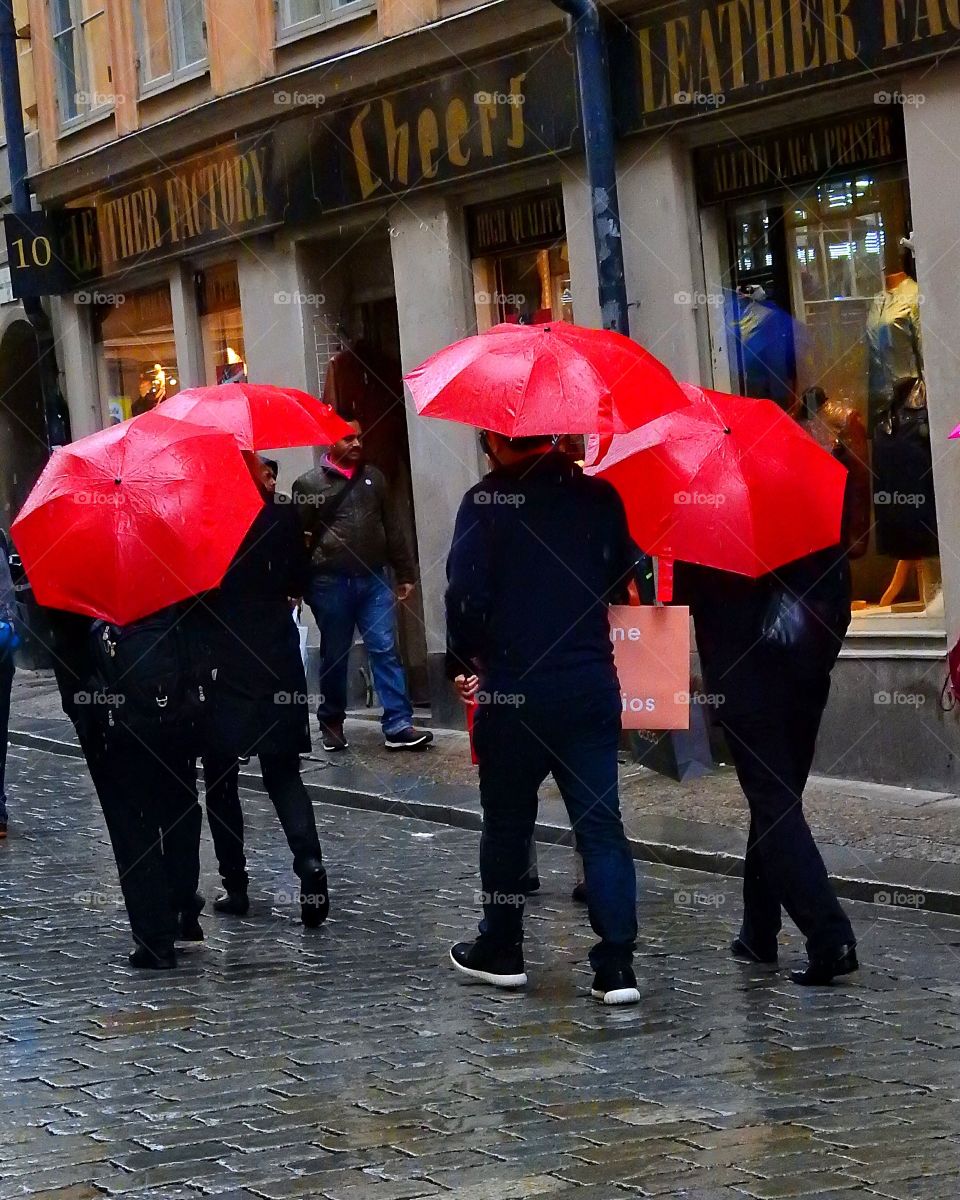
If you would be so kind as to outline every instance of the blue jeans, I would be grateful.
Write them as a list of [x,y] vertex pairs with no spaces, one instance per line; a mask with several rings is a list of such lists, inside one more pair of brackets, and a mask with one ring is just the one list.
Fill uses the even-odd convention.
[[[483,704],[478,710],[474,726],[483,819],[480,860],[484,907],[481,935],[500,945],[517,945],[523,938],[524,881],[529,871],[529,849],[536,821],[539,787],[551,773],[562,795],[583,861],[590,923],[601,941],[589,953],[594,970],[604,965],[630,965],[637,933],[635,868],[619,810],[617,758],[621,707],[618,691],[609,689],[579,693],[560,688],[538,696],[526,691],[515,704]],[[490,688],[493,697],[506,695]]]
[[318,717],[321,723],[344,721],[347,703],[349,655],[355,628],[359,629],[366,650],[376,692],[383,709],[382,726],[384,734],[389,736],[411,726],[413,715],[407,692],[405,675],[396,648],[395,596],[384,571],[358,576],[343,574],[316,574],[310,579],[305,596],[319,626],[321,638],[320,695]]

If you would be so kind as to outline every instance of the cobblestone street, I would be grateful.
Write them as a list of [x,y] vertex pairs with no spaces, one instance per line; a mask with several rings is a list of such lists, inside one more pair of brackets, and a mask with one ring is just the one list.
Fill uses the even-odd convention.
[[[402,818],[336,808],[317,811],[331,876],[332,919],[316,934],[303,931],[293,901],[294,882],[277,822],[260,796],[247,796],[254,906],[244,921],[205,914],[206,944],[184,952],[178,973],[136,976],[124,964],[129,941],[104,826],[86,772],[76,760],[13,746],[10,757],[11,838],[0,846],[0,1111],[4,1132],[0,1195],[83,1200],[104,1195],[171,1200],[198,1196],[391,1200],[440,1195],[476,1200],[539,1196],[568,1200],[604,1200],[628,1193],[708,1200],[805,1196],[951,1197],[960,1171],[960,918],[852,904],[864,968],[850,985],[801,993],[784,976],[803,948],[792,929],[784,941],[781,973],[736,966],[725,954],[737,917],[736,882],[660,868],[642,871],[639,1009],[607,1011],[589,1000],[586,915],[570,903],[571,867],[567,851],[541,847],[542,892],[529,905],[527,954],[531,983],[526,994],[493,993],[461,985],[446,960],[447,946],[474,927],[477,834]],[[206,837],[203,881],[209,900],[217,881]]]

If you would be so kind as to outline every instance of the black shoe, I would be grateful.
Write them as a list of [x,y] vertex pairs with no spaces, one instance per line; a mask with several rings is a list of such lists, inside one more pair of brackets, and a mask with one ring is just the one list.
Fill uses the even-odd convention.
[[321,865],[305,872],[301,881],[300,898],[302,924],[308,928],[318,928],[328,917],[330,907],[326,871]]
[[576,884],[572,892],[572,899],[575,903],[586,904],[588,902],[585,882],[581,881]]
[[412,726],[392,734],[385,735],[385,747],[390,750],[411,750],[415,751],[422,750],[433,741],[434,734],[430,731],[416,729]]
[[608,966],[600,969],[596,973],[590,995],[608,1005],[630,1005],[639,1003],[640,995],[634,970],[629,966]]
[[523,892],[528,896],[538,892],[541,888],[541,881],[538,875],[528,875],[523,882]]
[[228,890],[214,901],[214,909],[217,913],[239,916],[244,916],[249,912],[250,904],[248,893],[245,887],[243,890]]
[[344,733],[343,722],[321,722],[321,745],[325,752],[332,753],[343,751],[349,747],[349,743]]
[[499,948],[492,946],[481,937],[474,941],[455,944],[450,951],[450,958],[456,968],[471,979],[505,989],[511,989],[525,986],[527,982],[521,945]]
[[148,970],[170,970],[177,968],[177,958],[173,949],[163,954],[156,954],[145,947],[139,946],[129,954],[128,959],[129,964],[132,968]]
[[776,951],[771,955],[761,955],[750,948],[741,938],[737,937],[731,944],[730,949],[732,956],[738,960],[757,964],[776,965],[778,961],[778,955]]
[[176,941],[200,942],[204,940],[204,934],[198,918],[191,913],[181,913],[178,917],[178,929],[176,935]]
[[791,972],[790,977],[793,982],[801,986],[825,986],[830,984],[835,977],[855,972],[859,967],[855,945],[849,944],[841,947],[836,955],[826,959],[811,959],[804,970]]

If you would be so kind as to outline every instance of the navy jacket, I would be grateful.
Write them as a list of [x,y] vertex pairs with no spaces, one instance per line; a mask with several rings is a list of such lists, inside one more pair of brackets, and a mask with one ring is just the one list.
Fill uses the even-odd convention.
[[448,586],[446,601],[449,675],[479,672],[486,688],[513,689],[616,687],[607,604],[625,598],[626,586],[635,569],[637,554],[629,535],[622,500],[607,482],[586,476],[565,455],[552,453],[491,473],[467,493],[460,506],[447,567]]

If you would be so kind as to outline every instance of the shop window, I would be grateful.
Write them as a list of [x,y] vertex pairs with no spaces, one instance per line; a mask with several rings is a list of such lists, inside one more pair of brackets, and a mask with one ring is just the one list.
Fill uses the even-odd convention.
[[278,0],[278,27],[280,36],[295,36],[300,33],[306,33],[316,27],[353,12],[359,13],[376,7],[372,0]]
[[136,0],[138,51],[138,66],[141,91],[173,81],[183,75],[192,74],[207,61],[206,32],[203,0]]
[[205,381],[209,386],[230,382],[247,382],[244,336],[239,286],[236,262],[218,265],[198,273],[196,279],[204,362]]
[[150,410],[163,400],[176,394],[180,386],[169,286],[165,284],[154,288],[114,295],[94,308],[94,329],[101,400],[111,424]]
[[468,230],[473,267],[478,328],[482,331],[497,323],[539,324],[559,320],[573,321],[570,271],[561,194],[556,189],[509,199],[499,203],[467,209]]
[[942,614],[942,597],[921,331],[921,299],[912,252],[909,189],[905,165],[859,170],[788,190],[729,203],[726,213],[732,262],[724,294],[725,324],[739,387],[743,394],[770,398],[790,412],[847,465],[849,473],[845,534],[852,557],[855,613]]
[[114,105],[108,34],[104,0],[50,0],[57,78],[57,100],[61,127],[108,110]]

